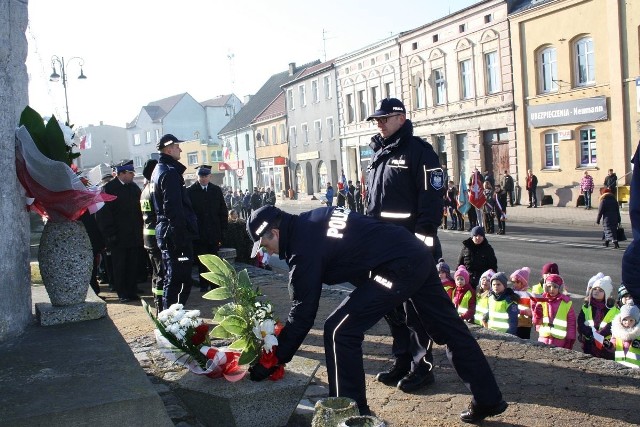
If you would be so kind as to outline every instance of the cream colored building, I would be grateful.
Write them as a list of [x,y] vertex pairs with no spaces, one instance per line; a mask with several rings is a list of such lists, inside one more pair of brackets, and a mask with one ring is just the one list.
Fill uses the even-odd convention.
[[[542,194],[552,196],[554,204],[575,206],[579,192],[577,187],[586,170],[592,175],[597,187],[602,186],[608,169],[613,168],[622,184],[629,181],[623,176],[631,170],[629,161],[638,141],[638,115],[640,104],[637,100],[636,78],[640,73],[638,61],[638,29],[640,21],[640,2],[620,0],[563,0],[543,1],[527,0],[518,2],[511,10],[509,17],[512,41],[515,101],[517,105],[516,122],[518,149],[517,154],[519,171],[532,169],[539,182],[539,198]],[[524,185],[522,172],[519,184]]]
[[401,54],[402,74],[402,97],[414,126],[414,134],[430,142],[439,154],[442,164],[446,166],[449,177],[457,183],[462,173],[466,181],[475,167],[482,171],[491,170],[497,182],[501,182],[504,170],[509,170],[513,176],[517,176],[515,129],[507,3],[501,0],[481,2],[448,16],[403,34],[399,38]]

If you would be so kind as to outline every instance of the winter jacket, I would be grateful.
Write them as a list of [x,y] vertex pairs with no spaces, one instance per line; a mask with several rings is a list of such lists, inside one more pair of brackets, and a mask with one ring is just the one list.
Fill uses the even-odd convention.
[[621,221],[620,209],[617,201],[615,197],[612,193],[604,193],[600,198],[597,218],[596,223],[600,224],[602,219],[605,240],[612,241],[617,241],[617,229]]
[[462,242],[463,246],[458,259],[458,265],[464,265],[470,275],[470,284],[474,286],[478,285],[481,275],[486,271],[490,269],[498,272],[497,261],[494,250],[485,237],[480,244],[476,245],[473,241],[471,237]]
[[590,297],[590,301],[582,306],[578,316],[577,325],[578,339],[582,344],[582,348],[584,353],[597,357],[608,359],[612,359],[612,356],[608,350],[604,348],[599,348],[595,345],[592,326],[598,334],[602,327],[602,321],[609,310],[604,301],[597,301]]
[[199,240],[203,242],[212,243],[215,245],[221,243],[223,236],[223,231],[226,230],[228,222],[228,210],[221,189],[217,185],[210,183],[207,186],[205,191],[200,183],[196,181],[186,189],[191,201],[192,207],[197,217],[199,232]]
[[518,316],[519,312],[518,308],[519,296],[511,288],[507,288],[501,294],[497,294],[491,291],[488,300],[488,311],[484,316],[483,320],[488,326],[488,328],[514,335],[517,335],[518,321]]
[[[548,300],[546,302],[536,301],[533,312],[533,322],[536,326],[536,330],[540,331],[541,327],[554,325],[554,321],[562,302],[568,303],[568,310],[566,318],[557,320],[566,320],[566,330],[564,338],[558,338],[551,336],[544,337],[541,334],[537,340],[545,344],[568,349],[572,349],[576,338],[576,318],[575,313],[571,304],[571,298],[567,295],[561,294],[551,297],[546,291],[542,296]],[[544,311],[543,307],[546,303],[548,310],[549,323],[544,323]],[[555,326],[563,327],[561,323],[556,322]]]
[[581,179],[580,184],[580,188],[582,192],[593,192],[594,186],[594,184],[593,179],[591,175],[584,175]]
[[476,294],[474,289],[468,284],[461,287],[459,286],[454,287],[452,300],[460,316],[460,318],[468,322],[472,323],[475,315],[476,303]]

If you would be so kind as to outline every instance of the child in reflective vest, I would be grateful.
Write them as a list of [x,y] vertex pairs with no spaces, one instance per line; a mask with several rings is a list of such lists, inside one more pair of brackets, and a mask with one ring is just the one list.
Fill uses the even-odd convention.
[[473,322],[486,328],[487,326],[484,318],[486,313],[488,313],[489,301],[489,297],[491,289],[491,278],[495,273],[492,268],[482,274],[480,278],[476,293],[476,310]]
[[531,293],[535,295],[542,295],[544,292],[544,284],[545,280],[550,274],[554,274],[559,275],[559,266],[555,263],[547,263],[542,267],[541,274],[541,278],[539,282],[532,287]]
[[451,275],[450,268],[446,263],[443,258],[438,259],[437,267],[438,273],[442,284],[450,299],[454,298],[453,297],[453,291],[455,287],[455,281]]
[[489,328],[501,332],[516,335],[518,324],[518,305],[519,297],[512,289],[508,287],[508,280],[506,274],[502,272],[497,272],[491,279],[491,290],[489,298],[488,312],[485,316],[485,321]]
[[516,335],[523,339],[530,339],[532,324],[532,312],[530,294],[531,291],[528,286],[528,283],[530,275],[530,267],[523,267],[520,269],[516,270],[511,274],[510,279],[513,285],[514,292],[519,296],[518,310],[519,310],[517,331]]
[[613,298],[610,297],[613,290],[611,278],[599,272],[597,275],[592,277],[587,286],[587,296],[579,314],[577,323],[578,331],[578,341],[582,343],[583,352],[593,356],[607,359],[611,359],[613,355],[603,346],[605,336],[601,334],[602,324],[605,317],[614,305]]
[[637,369],[640,368],[640,309],[636,306],[632,304],[626,304],[620,308],[620,313],[613,319],[611,327],[612,336],[611,341],[606,343],[610,350],[614,352],[614,360],[628,367]]
[[564,283],[562,278],[556,274],[550,274],[545,278],[544,287],[544,292],[541,298],[536,298],[533,313],[533,323],[539,333],[538,341],[549,345],[568,349],[572,349],[576,338],[576,317],[572,306],[572,302],[569,296],[564,294]]
[[475,291],[471,286],[469,277],[469,273],[463,265],[460,265],[454,274],[454,278],[456,285],[453,296],[453,303],[457,310],[460,317],[464,320],[471,323],[473,322],[476,308],[476,296]]

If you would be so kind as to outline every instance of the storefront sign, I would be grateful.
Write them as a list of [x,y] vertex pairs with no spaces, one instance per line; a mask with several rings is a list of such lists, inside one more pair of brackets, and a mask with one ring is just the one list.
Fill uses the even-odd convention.
[[316,159],[317,159],[321,156],[319,156],[319,151],[310,151],[312,152],[298,153],[296,156],[297,161]]
[[606,97],[597,97],[564,102],[538,105],[532,105],[528,107],[528,122],[530,127],[554,126],[559,125],[607,120],[608,116]]
[[360,156],[361,160],[370,159],[373,155],[373,150],[368,146],[361,146],[360,149]]
[[571,140],[572,138],[572,131],[570,130],[557,130],[558,140]]
[[286,158],[281,156],[279,156],[274,158],[274,165],[286,165]]
[[220,162],[219,165],[219,170],[222,171],[227,170],[231,170],[244,169],[244,163],[243,159],[238,161],[232,161]]

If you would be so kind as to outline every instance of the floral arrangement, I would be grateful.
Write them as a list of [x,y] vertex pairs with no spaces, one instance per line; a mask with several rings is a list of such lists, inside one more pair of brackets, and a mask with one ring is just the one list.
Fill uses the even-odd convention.
[[240,352],[228,349],[211,347],[208,335],[209,327],[199,317],[201,312],[197,310],[185,310],[181,304],[174,304],[154,317],[150,306],[143,300],[142,305],[156,327],[155,334],[157,342],[161,351],[165,357],[188,368],[192,372],[214,378],[223,377],[232,382],[242,379],[247,372],[239,367]]
[[241,351],[238,364],[243,365],[260,363],[266,368],[276,367],[273,373],[268,377],[273,380],[278,380],[284,376],[284,367],[278,364],[275,352],[278,342],[277,337],[283,326],[274,316],[271,304],[263,298],[264,296],[257,287],[253,288],[246,269],[238,273],[228,262],[214,255],[202,255],[198,257],[210,272],[202,273],[202,277],[220,286],[202,296],[210,300],[224,300],[231,299],[231,301],[215,309],[213,320],[217,325],[211,332],[211,337],[234,340],[228,348]]
[[18,129],[16,131],[16,172],[27,198],[27,208],[53,221],[76,220],[87,210],[93,214],[102,207],[106,201],[112,200],[116,197],[101,192],[99,188],[85,185],[78,174],[72,168],[73,160],[81,155],[73,152],[73,140],[74,134],[71,125],[60,123],[53,115],[47,122],[36,111],[27,106],[22,112]]

